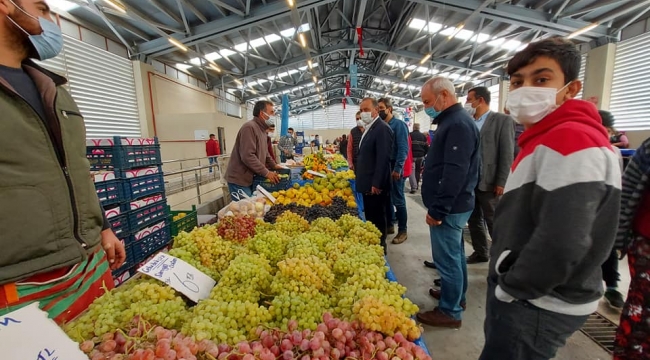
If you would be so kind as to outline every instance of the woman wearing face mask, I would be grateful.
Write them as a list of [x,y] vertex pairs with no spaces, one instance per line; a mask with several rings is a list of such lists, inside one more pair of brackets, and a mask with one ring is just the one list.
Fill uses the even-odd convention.
[[611,147],[597,110],[592,103],[573,99],[582,87],[578,77],[581,56],[575,45],[568,40],[553,38],[530,44],[510,60],[507,68],[511,86],[506,106],[512,117],[526,128],[519,140],[521,151],[514,163],[494,220],[494,235],[489,268],[485,331],[486,342],[480,360],[551,359],[573,333],[578,330],[596,309],[603,294],[600,266],[610,255],[616,233],[621,191],[621,177],[618,157]]

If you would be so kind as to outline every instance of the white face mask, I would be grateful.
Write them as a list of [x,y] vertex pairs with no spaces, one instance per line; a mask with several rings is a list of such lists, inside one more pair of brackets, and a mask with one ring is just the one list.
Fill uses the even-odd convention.
[[363,121],[359,120],[357,120],[356,123],[358,127],[364,127],[364,125]]
[[536,124],[558,107],[556,103],[556,95],[567,87],[570,83],[559,89],[543,87],[522,87],[512,91],[508,94],[508,98],[506,102],[506,107],[515,121],[521,124],[526,125]]
[[373,116],[372,118],[371,112],[362,112],[361,115],[361,120],[365,125],[370,124],[373,120]]
[[472,104],[470,103],[466,103],[464,106],[465,110],[467,111],[470,116],[474,116],[476,112],[476,108],[472,107]]

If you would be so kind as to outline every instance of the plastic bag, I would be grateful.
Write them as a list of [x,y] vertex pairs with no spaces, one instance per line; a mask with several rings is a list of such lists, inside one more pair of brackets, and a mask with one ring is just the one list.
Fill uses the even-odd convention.
[[232,196],[234,201],[229,204],[218,212],[218,218],[221,219],[227,216],[240,216],[249,215],[257,219],[263,219],[265,214],[271,209],[266,203],[266,198],[262,195],[260,195],[249,197],[243,194],[237,194],[237,196]]

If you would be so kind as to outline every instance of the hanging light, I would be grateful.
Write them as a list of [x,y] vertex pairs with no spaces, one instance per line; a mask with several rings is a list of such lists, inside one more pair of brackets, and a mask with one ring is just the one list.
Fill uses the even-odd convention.
[[593,23],[591,24],[586,26],[580,29],[575,31],[567,36],[567,39],[571,39],[589,31],[593,29],[599,25],[598,23]]
[[293,7],[294,5],[294,1],[292,0],[287,0],[288,5],[289,7]]
[[187,53],[188,49],[184,44],[177,40],[173,38],[169,37],[168,40],[170,43],[178,48],[183,51]]
[[430,57],[431,59],[432,54],[430,53],[426,55],[425,56],[420,62],[421,65],[425,63]]
[[104,0],[106,3],[115,9],[121,12],[121,13],[125,13],[127,12],[125,6],[115,0]]
[[301,44],[303,48],[306,48],[307,46],[306,39],[304,35],[304,33],[300,33],[299,35],[299,39]]

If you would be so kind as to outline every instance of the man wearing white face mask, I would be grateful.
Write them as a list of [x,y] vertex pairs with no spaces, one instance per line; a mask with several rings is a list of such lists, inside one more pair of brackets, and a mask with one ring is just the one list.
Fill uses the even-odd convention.
[[347,159],[351,170],[355,170],[358,155],[359,145],[362,136],[364,131],[364,124],[361,120],[361,111],[356,112],[356,126],[351,131],[348,137],[347,150],[348,157]]
[[491,94],[485,86],[469,89],[465,108],[474,119],[480,133],[481,141],[481,173],[480,180],[475,192],[476,198],[476,205],[468,222],[474,253],[468,257],[467,263],[472,264],[488,262],[489,258],[489,243],[488,236],[492,237],[494,214],[498,200],[503,193],[505,185],[514,157],[515,139],[514,122],[509,116],[490,110]]
[[506,106],[513,118],[526,128],[519,140],[521,151],[513,165],[495,218],[489,270],[485,330],[486,343],[480,360],[551,359],[571,334],[578,330],[596,309],[603,292],[601,265],[609,256],[615,239],[621,192],[621,176],[618,158],[612,148],[595,106],[589,102],[573,99],[582,87],[578,77],[581,55],[573,44],[567,40],[555,38],[533,43],[512,58],[507,67],[511,87]]
[[231,194],[242,191],[250,197],[254,191],[252,187],[254,175],[264,176],[274,183],[279,183],[278,174],[268,169],[282,169],[273,159],[272,149],[270,150],[270,139],[268,133],[270,128],[274,123],[274,105],[269,101],[259,101],[254,105],[253,114],[254,118],[243,124],[237,135],[225,176]]
[[113,282],[109,268],[117,269],[125,262],[124,247],[114,234],[105,218],[93,186],[86,151],[84,120],[75,102],[65,89],[66,79],[39,67],[31,59],[45,60],[55,57],[62,50],[63,38],[60,30],[53,20],[48,6],[44,1],[28,0],[0,0],[0,110],[2,117],[0,136],[0,269],[0,316],[33,302],[39,302],[39,307],[47,309],[51,318],[60,323],[73,319],[97,297],[103,294],[102,285],[112,287]]

